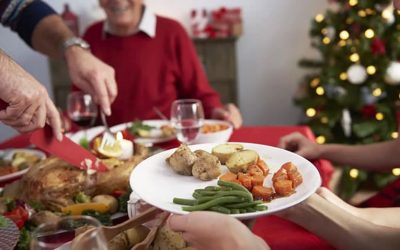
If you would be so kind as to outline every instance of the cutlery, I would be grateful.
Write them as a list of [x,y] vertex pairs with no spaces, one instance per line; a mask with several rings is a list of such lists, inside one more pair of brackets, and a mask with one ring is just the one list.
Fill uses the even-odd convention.
[[62,141],[59,141],[53,136],[51,128],[48,125],[43,128],[37,130],[33,132],[30,138],[30,142],[48,153],[54,155],[75,166],[80,169],[90,171],[90,170],[103,172],[108,170],[106,166],[93,154],[71,140],[64,135]]
[[[150,240],[154,239],[155,235],[155,231],[157,230],[158,226],[162,224],[168,216],[170,214],[155,207],[152,207],[135,217],[115,226],[104,226],[100,227],[106,240],[109,241],[122,232],[140,225],[153,219],[159,214],[160,214],[159,220],[143,241],[146,246]],[[90,236],[91,232],[97,228],[92,228],[77,236],[72,242],[72,249],[79,244],[80,241],[85,237]],[[142,249],[141,247],[137,249]]]
[[154,105],[153,110],[162,120],[166,120],[168,121],[169,119],[155,106]]
[[100,112],[101,119],[104,126],[105,130],[103,134],[102,139],[100,144],[100,148],[104,148],[106,146],[110,146],[114,145],[116,141],[115,137],[111,131],[108,125],[104,112]]

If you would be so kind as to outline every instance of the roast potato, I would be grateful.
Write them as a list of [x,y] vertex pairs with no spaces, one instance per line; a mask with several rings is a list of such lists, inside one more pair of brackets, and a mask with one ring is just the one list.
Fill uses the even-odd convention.
[[243,145],[239,144],[229,143],[225,143],[227,144],[222,144],[215,146],[212,150],[212,154],[216,156],[220,161],[223,164],[227,163],[226,162],[230,157],[233,153],[240,151],[244,149]]
[[253,150],[241,150],[243,151],[236,152],[232,154],[226,162],[226,165],[231,172],[235,173],[242,172],[246,172],[248,167],[257,163],[259,156],[257,152]]

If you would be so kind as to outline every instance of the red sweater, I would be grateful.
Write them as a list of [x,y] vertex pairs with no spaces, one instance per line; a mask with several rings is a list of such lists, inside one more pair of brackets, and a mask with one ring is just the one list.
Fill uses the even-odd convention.
[[112,125],[137,119],[160,119],[153,110],[153,106],[159,108],[162,113],[169,117],[171,104],[175,99],[188,98],[194,98],[202,101],[206,117],[210,117],[213,108],[222,106],[218,95],[210,86],[202,66],[198,58],[192,42],[183,28],[177,21],[157,16],[156,37],[152,38],[142,32],[126,37],[121,37],[103,33],[103,22],[97,23],[88,28],[83,38],[91,45],[91,49],[94,55],[115,69],[118,88],[118,95],[112,106],[112,115],[107,119]]

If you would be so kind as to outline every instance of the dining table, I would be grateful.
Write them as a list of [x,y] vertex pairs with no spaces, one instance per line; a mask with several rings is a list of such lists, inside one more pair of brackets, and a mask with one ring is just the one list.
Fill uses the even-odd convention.
[[[264,239],[272,249],[286,250],[318,249],[322,250],[327,249],[334,249],[329,243],[303,228],[289,221],[275,215],[266,215],[256,219],[252,228],[253,233]],[[302,134],[311,140],[315,140],[314,134],[308,126],[278,126],[280,125],[272,126],[262,125],[264,126],[245,126],[234,130],[229,140],[231,142],[239,142],[254,143],[272,146],[277,146],[281,137],[290,133],[297,132]],[[331,163],[325,160],[314,160],[312,162],[319,172],[322,180],[322,186],[328,187],[329,182],[332,176],[334,169]],[[30,146],[29,134],[21,134],[0,143],[0,149],[17,148],[25,148]],[[169,142],[163,143],[157,146],[167,149],[175,147],[179,145],[178,141],[174,140]],[[7,183],[0,183],[1,186]],[[13,179],[6,182],[14,181]]]

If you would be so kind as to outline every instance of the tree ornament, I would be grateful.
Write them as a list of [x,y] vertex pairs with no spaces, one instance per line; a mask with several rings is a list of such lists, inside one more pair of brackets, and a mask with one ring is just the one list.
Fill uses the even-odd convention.
[[326,28],[326,36],[332,40],[334,39],[336,34],[336,29],[332,26],[330,26]]
[[367,73],[365,67],[359,64],[353,64],[348,68],[347,73],[349,82],[356,85],[364,83],[367,78]]
[[375,117],[377,110],[376,111],[376,106],[371,104],[369,105],[365,105],[362,109],[361,111],[364,118],[366,118],[371,119]]
[[385,44],[383,40],[379,38],[374,38],[371,43],[371,51],[373,55],[384,55],[386,53],[386,49]]
[[352,121],[350,113],[348,109],[344,109],[342,112],[341,124],[342,126],[343,131],[346,137],[350,137],[351,135],[351,125]]
[[385,81],[390,85],[399,85],[400,83],[400,63],[395,61],[392,61],[389,65],[387,69],[386,68]]
[[368,105],[376,103],[377,98],[371,94],[371,92],[370,88],[366,87],[362,87],[361,90],[362,98],[364,103]]
[[352,38],[358,38],[362,32],[362,28],[360,24],[358,23],[354,23],[350,25],[350,34]]
[[[392,24],[395,22],[394,9],[393,4],[390,4],[386,6],[385,5],[383,10],[381,10],[382,12],[382,16],[387,24],[391,25]],[[379,10],[379,8],[377,5],[377,9]]]

